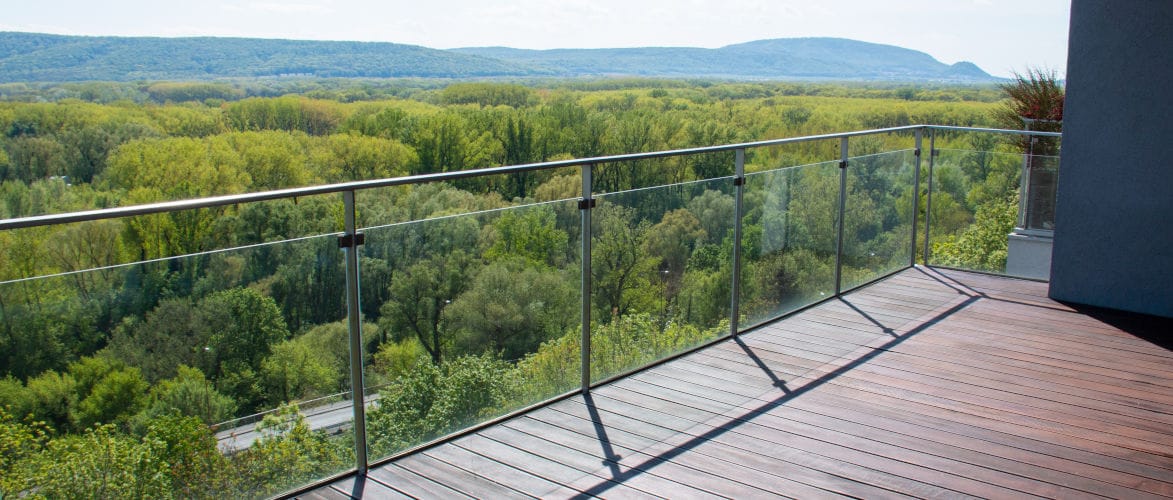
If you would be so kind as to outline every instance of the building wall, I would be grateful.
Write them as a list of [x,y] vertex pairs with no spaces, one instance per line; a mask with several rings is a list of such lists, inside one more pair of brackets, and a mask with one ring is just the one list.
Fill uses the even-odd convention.
[[1096,306],[1173,317],[1173,81],[1173,0],[1072,0],[1063,139],[1057,200],[1050,294],[1054,299]]

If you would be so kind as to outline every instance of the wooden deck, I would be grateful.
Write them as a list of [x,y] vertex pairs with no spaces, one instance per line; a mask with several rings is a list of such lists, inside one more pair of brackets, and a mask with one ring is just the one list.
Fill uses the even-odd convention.
[[[305,494],[303,498],[518,498],[522,497],[731,498],[911,497],[1064,498],[1105,497],[1131,499],[1173,497],[1173,353],[1167,347],[1169,323],[1129,323],[1125,315],[1091,317],[1046,298],[1046,284],[951,271],[913,268],[844,297],[592,391],[591,396],[570,398],[486,429],[371,470],[365,479],[350,478]],[[1145,339],[1164,335],[1164,347]]]

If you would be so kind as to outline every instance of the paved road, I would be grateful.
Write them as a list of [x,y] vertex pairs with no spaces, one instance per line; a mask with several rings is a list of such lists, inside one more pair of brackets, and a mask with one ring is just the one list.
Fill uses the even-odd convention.
[[[312,430],[324,430],[329,433],[341,432],[350,428],[353,420],[353,407],[351,401],[348,400],[301,410],[306,422]],[[224,453],[231,453],[249,448],[262,435],[256,431],[256,423],[252,423],[221,431],[216,433],[219,449]],[[379,399],[379,393],[367,397],[366,404],[368,408]]]

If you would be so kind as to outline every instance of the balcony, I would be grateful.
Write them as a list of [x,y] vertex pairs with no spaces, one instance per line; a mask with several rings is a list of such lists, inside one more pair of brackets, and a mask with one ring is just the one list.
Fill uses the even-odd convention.
[[1173,494],[1169,452],[1173,439],[1172,353],[1136,335],[1159,335],[1168,325],[1117,326],[1046,298],[1043,283],[918,266],[814,307],[616,381],[371,469],[365,477],[350,477],[302,494],[301,498],[401,498],[638,497],[691,498],[942,497],[1159,498]]
[[[217,481],[185,484],[216,495],[421,496],[826,496],[1088,494],[1170,495],[1169,432],[1168,351],[1046,298],[1045,284],[964,272],[1006,273],[1025,156],[997,139],[1025,132],[913,126],[711,147],[473,170],[0,221],[14,242],[36,233],[56,263],[0,283],[5,325],[45,326],[67,311],[94,307],[109,339],[102,355],[142,373],[161,402],[182,386],[193,392],[159,413],[199,418],[219,451]],[[121,234],[133,234],[140,255],[121,260],[94,252]],[[518,186],[527,197],[505,200],[473,196],[496,185]],[[640,186],[636,181],[683,170],[697,175]],[[1087,431],[1112,429],[1089,441]]]

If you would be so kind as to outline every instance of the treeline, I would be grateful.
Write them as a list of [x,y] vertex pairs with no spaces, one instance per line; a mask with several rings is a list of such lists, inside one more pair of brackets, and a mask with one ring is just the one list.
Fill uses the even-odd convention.
[[[99,496],[263,496],[352,466],[353,438],[312,430],[289,404],[349,390],[344,263],[334,236],[341,228],[342,204],[338,196],[316,196],[0,233],[0,430],[2,492],[69,497],[102,475],[119,474]],[[592,310],[592,372],[601,379],[727,332],[732,274],[733,154],[719,153],[609,164],[594,173],[599,202],[592,215],[592,297],[579,298],[581,246],[577,202],[582,184],[575,168],[358,192],[358,216],[367,238],[360,255],[367,388],[382,387],[369,415],[372,455],[380,457],[577,386],[579,312],[585,299]],[[987,126],[993,104],[961,101],[968,87],[935,101],[780,94],[783,84],[686,85],[653,81],[610,91],[469,82],[420,92],[418,98],[352,102],[295,95],[240,98],[226,88],[154,84],[156,95],[192,97],[190,103],[0,103],[0,215],[5,218],[306,185],[924,123]],[[745,320],[762,320],[832,292],[838,145],[829,143],[755,149],[748,151],[742,301]],[[860,283],[907,263],[912,212],[923,209],[923,191],[913,187],[911,141],[907,134],[853,139],[848,194],[846,284]],[[944,253],[971,260],[984,252],[989,230],[965,232],[974,216],[999,219],[981,207],[1002,207],[1018,179],[1012,156],[960,152],[939,170],[933,208]],[[227,456],[218,452],[211,424],[273,408],[257,444]],[[938,143],[983,151],[1009,147],[979,136],[950,136]],[[858,91],[814,85],[830,94]]]

